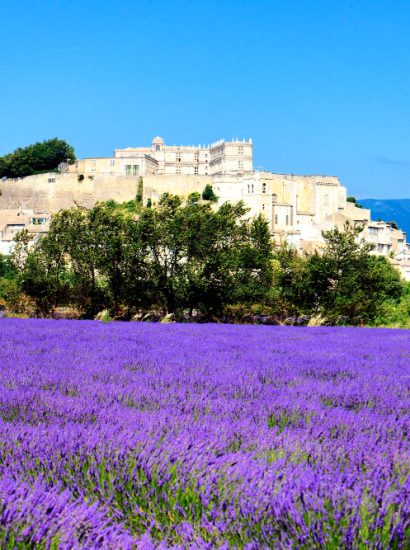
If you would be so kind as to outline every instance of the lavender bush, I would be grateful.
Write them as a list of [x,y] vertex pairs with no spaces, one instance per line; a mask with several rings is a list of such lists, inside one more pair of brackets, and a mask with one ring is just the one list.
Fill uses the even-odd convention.
[[410,479],[409,475],[410,379],[410,333],[402,331],[343,328],[310,328],[203,325],[103,324],[93,322],[0,319],[0,546],[8,548],[151,548],[182,547],[205,548],[408,548],[410,544]]

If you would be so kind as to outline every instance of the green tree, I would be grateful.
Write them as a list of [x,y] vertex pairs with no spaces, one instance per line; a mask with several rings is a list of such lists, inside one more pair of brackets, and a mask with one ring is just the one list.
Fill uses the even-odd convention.
[[95,266],[100,276],[104,279],[113,303],[114,314],[117,314],[120,305],[125,297],[125,282],[126,276],[124,262],[124,248],[125,230],[126,220],[130,219],[125,213],[118,209],[114,209],[107,207],[103,202],[93,207],[88,213],[88,222],[92,228],[92,234],[93,244],[95,251]]
[[243,302],[250,303],[260,299],[264,300],[269,290],[272,278],[272,246],[267,223],[261,216],[250,222],[244,218],[247,210],[241,202],[236,204],[224,203],[216,212],[206,205],[202,205],[202,216],[199,224],[199,214],[192,209],[192,215],[198,225],[191,224],[197,236],[193,239],[193,234],[187,234],[190,245],[187,266],[189,273],[189,307],[198,307],[210,317],[220,315],[227,305]]
[[66,210],[62,210],[52,218],[49,234],[54,236],[59,245],[58,253],[62,254],[65,261],[67,271],[71,276],[70,299],[77,304],[86,316],[94,316],[96,312],[106,307],[107,301],[103,287],[100,283],[97,271],[100,253],[96,240],[95,227],[90,219],[90,211],[77,208],[73,208]]
[[356,198],[353,196],[348,196],[346,200],[348,200],[346,201],[352,203],[358,208],[363,208],[363,206],[357,202]]
[[16,271],[10,260],[10,258],[6,257],[1,254],[0,255],[0,278],[6,278],[10,279],[15,277],[16,273]]
[[299,254],[296,249],[285,242],[275,247],[274,252],[273,284],[270,293],[272,300],[272,306],[281,317],[296,316],[307,311],[311,312],[314,307],[315,299],[313,295],[314,290],[307,280],[306,257]]
[[16,234],[16,242],[11,261],[18,272],[17,279],[22,291],[36,300],[37,315],[46,315],[55,307],[66,300],[69,288],[69,283],[63,250],[56,234],[51,232],[41,238],[37,244],[33,247],[26,229]]
[[192,194],[184,206],[179,197],[164,194],[156,208],[146,208],[135,222],[135,240],[140,248],[140,271],[144,272],[146,277],[145,292],[157,297],[156,301],[164,306],[170,314],[186,308],[199,308],[210,316],[221,314],[225,305],[239,300],[255,301],[267,291],[271,277],[271,246],[267,222],[260,217],[251,223],[243,218],[247,211],[242,203],[235,205],[226,203],[214,212],[209,203],[200,203],[198,195]]
[[142,204],[143,200],[143,177],[140,176],[138,179],[138,185],[137,190],[136,201],[138,204]]
[[243,244],[240,249],[239,268],[239,280],[237,284],[237,296],[236,300],[240,303],[263,303],[268,300],[273,281],[273,246],[268,223],[263,215],[259,215],[245,225],[244,237],[246,237]]
[[307,275],[306,280],[314,290],[315,296],[315,302],[313,306],[323,313],[330,322],[337,322],[343,319],[350,324],[358,324],[362,322],[372,322],[381,310],[386,300],[398,301],[403,291],[403,285],[398,271],[383,257],[377,257],[369,255],[369,248],[360,237],[363,227],[355,226],[347,222],[342,230],[336,228],[323,233],[325,244],[322,252],[311,255],[307,260]]
[[181,305],[185,280],[184,271],[187,254],[187,250],[185,221],[181,209],[181,198],[164,193],[156,208],[145,208],[136,223],[134,238],[140,245],[142,249],[142,257],[146,258],[147,277],[150,287],[156,295],[160,303],[165,303],[168,312],[172,313]]
[[0,177],[24,177],[38,173],[56,170],[59,164],[68,160],[71,162],[75,161],[75,155],[73,147],[69,145],[66,141],[56,138],[36,143],[24,148],[18,148],[12,153],[0,158]]
[[202,193],[202,199],[208,201],[213,202],[217,202],[218,200],[218,198],[214,192],[213,189],[212,185],[208,184],[207,184],[204,189]]

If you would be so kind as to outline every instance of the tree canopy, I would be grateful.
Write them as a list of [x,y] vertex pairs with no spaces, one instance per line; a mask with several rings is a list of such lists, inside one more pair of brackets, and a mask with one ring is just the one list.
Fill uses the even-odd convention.
[[9,178],[23,177],[39,173],[55,170],[61,162],[72,162],[76,159],[73,147],[69,145],[66,141],[56,138],[36,143],[23,148],[19,148],[14,151],[0,158],[0,177],[11,177]]
[[86,212],[76,208],[61,211],[53,217],[49,231],[34,248],[27,248],[23,232],[18,239],[14,259],[22,289],[36,300],[38,309],[45,313],[57,305],[66,302],[75,303],[90,316],[105,307],[116,313],[125,305],[129,308],[157,306],[170,313],[180,312],[184,308],[199,308],[208,316],[220,314],[226,304],[259,300],[267,293],[272,281],[271,263],[272,247],[267,223],[261,216],[252,221],[245,218],[246,210],[242,202],[235,205],[226,203],[216,210],[193,195],[184,205],[178,196],[164,194],[156,208],[137,208],[133,211],[102,202]]
[[[279,321],[318,318],[329,324],[370,324],[387,317],[394,318],[394,309],[403,297],[404,286],[399,273],[387,259],[369,254],[369,248],[360,238],[362,228],[350,224],[323,233],[324,245],[314,253],[302,255],[288,245],[274,246],[267,221],[262,215],[249,220],[244,203],[226,203],[216,209],[209,201],[202,201],[199,193],[193,193],[185,203],[176,195],[164,194],[157,205],[144,207],[137,201],[121,204],[110,201],[98,204],[88,211],[77,208],[61,211],[53,216],[49,232],[30,248],[27,232],[18,233],[11,263],[0,263],[0,280],[3,274],[3,293],[15,301],[19,290],[35,301],[37,314],[48,315],[56,306],[76,306],[84,317],[89,318],[104,310],[109,310],[112,315],[126,318],[141,310],[155,309],[181,317],[184,311],[199,310],[205,319],[243,319],[243,312],[267,312]],[[400,311],[408,311],[407,298]]]

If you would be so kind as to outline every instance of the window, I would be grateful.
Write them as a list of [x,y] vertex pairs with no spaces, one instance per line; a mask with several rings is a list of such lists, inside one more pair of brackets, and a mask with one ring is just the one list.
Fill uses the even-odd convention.
[[243,155],[243,146],[239,146],[238,149],[238,155]]
[[161,150],[160,145],[156,145],[155,149],[156,151],[160,151]]
[[126,165],[125,167],[125,171],[127,176],[131,175],[131,165]]
[[198,175],[198,166],[196,166],[195,165],[194,170],[195,175]]
[[272,194],[272,202],[273,204],[277,202],[277,194]]
[[265,210],[265,204],[262,204],[262,210]]
[[115,165],[115,159],[111,159],[110,161],[110,165],[113,166]]
[[133,165],[133,175],[138,175],[139,171],[139,165]]
[[46,222],[46,218],[33,218],[32,220],[32,224],[35,225],[45,225]]
[[247,188],[247,192],[250,193],[250,186],[248,183]]
[[181,169],[182,168],[178,167],[176,169],[176,174],[181,174]]
[[254,193],[254,184],[252,184],[251,187],[251,192]]
[[274,217],[275,221],[275,225],[279,224],[278,223],[278,216],[279,215],[275,214],[275,219]]
[[262,183],[262,193],[266,193],[266,183]]
[[289,215],[286,215],[286,225],[289,225]]
[[49,183],[51,183],[56,181],[55,178],[56,177],[49,177],[48,180]]

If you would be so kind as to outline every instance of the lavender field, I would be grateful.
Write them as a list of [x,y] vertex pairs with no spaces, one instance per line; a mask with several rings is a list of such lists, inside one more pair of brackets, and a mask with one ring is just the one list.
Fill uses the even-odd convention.
[[119,323],[2,319],[0,323],[0,547],[13,548],[159,548],[176,547],[207,548],[410,548],[410,332],[395,330]]

